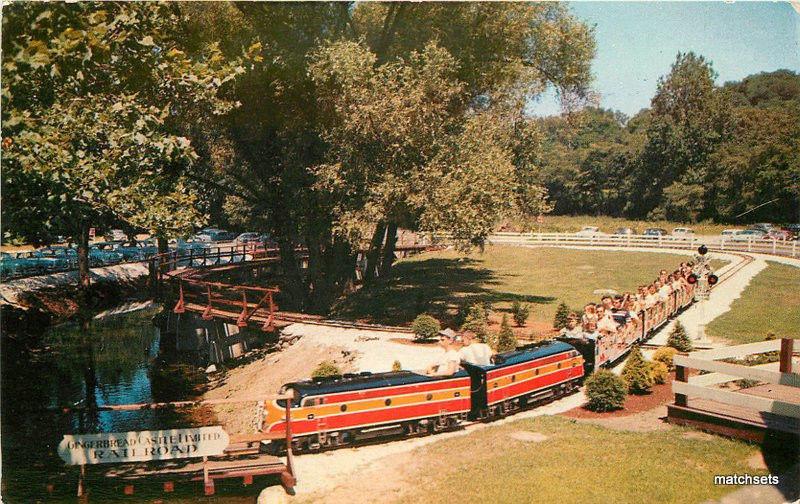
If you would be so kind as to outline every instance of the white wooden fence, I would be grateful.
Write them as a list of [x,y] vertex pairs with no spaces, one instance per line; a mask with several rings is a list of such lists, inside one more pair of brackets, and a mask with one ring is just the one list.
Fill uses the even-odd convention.
[[[572,233],[521,233],[500,232],[489,235],[489,242],[495,244],[532,245],[613,247],[627,248],[632,247],[695,250],[704,243],[710,250],[751,252],[793,257],[800,255],[800,248],[795,240],[774,240],[752,239],[746,241],[736,240],[731,237],[695,235],[683,236],[620,235],[598,234],[589,236]],[[445,234],[437,234],[435,238],[445,240],[450,237]]]
[[[793,387],[800,387],[800,374],[792,373],[792,357],[794,340],[782,339],[719,348],[691,353],[686,356],[676,355],[673,360],[676,367],[676,379],[672,384],[676,405],[686,407],[689,397],[711,400],[720,403],[793,418],[800,419],[800,402],[788,402],[754,395],[714,388],[715,385],[741,379],[747,379]],[[753,366],[748,366],[718,361],[727,358],[735,358],[773,351],[780,351],[780,362]],[[689,377],[688,368],[709,372],[710,373]]]

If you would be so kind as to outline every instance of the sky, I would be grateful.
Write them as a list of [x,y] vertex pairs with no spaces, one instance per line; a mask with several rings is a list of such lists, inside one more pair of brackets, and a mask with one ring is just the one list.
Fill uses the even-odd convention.
[[[619,110],[630,116],[649,105],[660,76],[667,74],[678,53],[692,51],[709,59],[718,75],[717,84],[740,79],[754,73],[784,69],[800,72],[800,14],[788,2],[590,2],[570,2],[570,9],[579,18],[595,28],[596,54],[592,67],[594,78],[593,88],[599,93],[601,107]],[[550,92],[528,107],[533,115],[559,114],[560,109],[554,93]]]

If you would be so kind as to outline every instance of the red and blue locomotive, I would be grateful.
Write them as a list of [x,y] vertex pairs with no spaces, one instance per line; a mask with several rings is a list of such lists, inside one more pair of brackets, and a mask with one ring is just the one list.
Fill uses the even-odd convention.
[[[560,397],[577,389],[584,375],[583,356],[572,346],[558,340],[526,346],[495,356],[495,363],[488,366],[477,366],[464,363],[463,368],[451,376],[437,377],[408,371],[352,374],[322,379],[296,382],[285,385],[280,393],[292,395],[291,424],[293,436],[293,450],[305,451],[344,446],[360,440],[396,435],[412,435],[437,432],[453,428],[466,419],[489,420],[501,417],[543,401]],[[286,430],[285,405],[284,401],[272,401],[264,406],[262,431],[274,433]]]

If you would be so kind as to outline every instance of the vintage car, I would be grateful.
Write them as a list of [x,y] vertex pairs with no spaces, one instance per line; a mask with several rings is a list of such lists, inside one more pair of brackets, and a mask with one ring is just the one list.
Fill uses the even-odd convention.
[[576,233],[576,236],[588,237],[604,235],[604,233],[600,231],[598,227],[594,226],[584,226],[581,230]]
[[121,253],[124,261],[133,261],[146,259],[158,253],[158,248],[152,241],[127,241],[129,242],[118,243],[113,249],[113,251]]
[[89,261],[90,267],[108,266],[109,265],[117,264],[123,261],[123,254],[115,250],[117,244],[113,242],[100,242],[92,245],[89,250]]
[[67,270],[75,268],[77,265],[77,251],[67,247],[51,247],[53,246],[40,249],[34,252],[37,257],[41,259],[46,259],[50,262],[49,266],[51,270]]
[[685,237],[690,238],[694,236],[695,232],[691,228],[685,227],[677,227],[672,230],[672,236],[679,237]]
[[734,234],[731,238],[732,241],[744,241],[742,242],[758,240],[763,239],[766,234],[764,231],[756,229],[747,229]]

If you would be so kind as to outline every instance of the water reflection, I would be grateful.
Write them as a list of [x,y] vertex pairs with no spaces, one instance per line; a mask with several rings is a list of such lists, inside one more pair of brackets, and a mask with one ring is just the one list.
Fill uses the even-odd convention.
[[[71,482],[76,476],[75,468],[66,468],[55,451],[64,433],[115,432],[189,426],[193,424],[190,412],[165,410],[114,411],[94,412],[90,406],[171,401],[188,398],[194,384],[203,373],[193,366],[175,366],[165,362],[160,354],[160,334],[151,319],[161,308],[156,307],[94,321],[85,329],[75,323],[52,328],[43,334],[4,339],[2,351],[2,449],[4,502],[33,502],[48,496],[43,491],[47,483],[74,489]],[[118,490],[103,496],[100,488],[95,488],[92,501],[117,501],[121,497]],[[55,410],[65,407],[90,408],[76,413],[63,414]],[[74,501],[62,492],[55,500]]]

